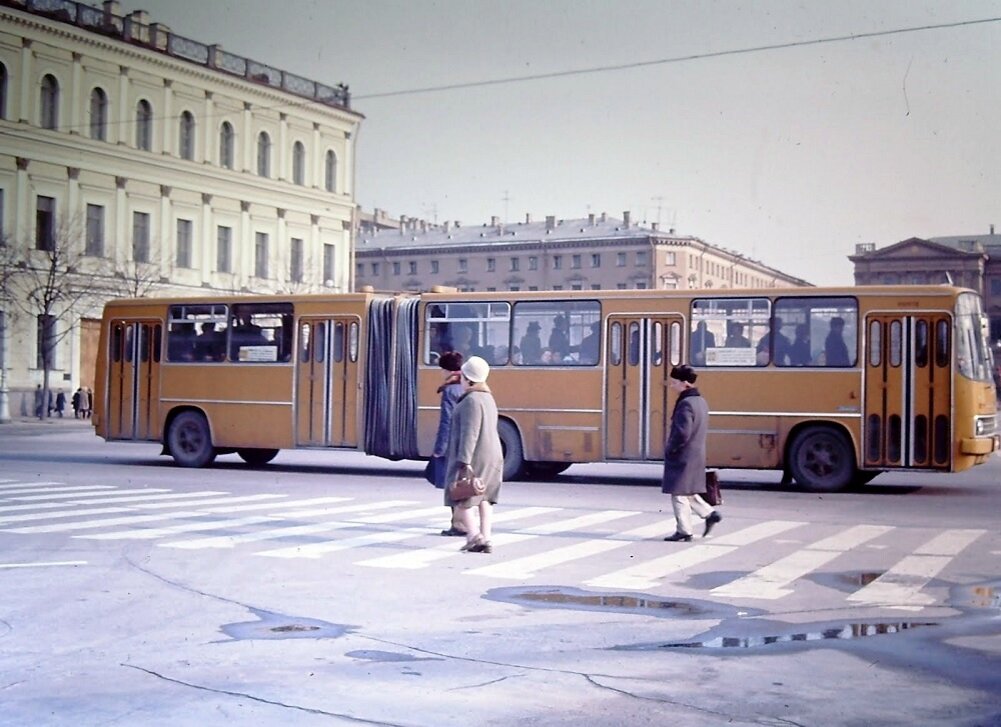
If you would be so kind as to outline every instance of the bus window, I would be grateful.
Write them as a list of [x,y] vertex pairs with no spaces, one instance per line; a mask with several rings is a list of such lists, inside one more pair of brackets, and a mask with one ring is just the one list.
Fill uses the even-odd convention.
[[622,359],[622,326],[619,322],[614,322],[611,327],[608,345],[609,357],[609,363],[614,366],[620,366]]
[[345,357],[345,324],[340,321],[334,322],[333,356],[333,360],[339,363],[343,361]]
[[291,350],[293,307],[291,303],[241,303],[232,305],[230,321],[230,360],[234,362],[254,363],[269,362],[288,362],[291,358]]
[[670,364],[673,366],[679,365],[682,359],[681,338],[681,324],[676,321],[672,321],[670,325]]
[[653,323],[651,335],[652,335],[650,350],[650,356],[651,364],[659,366],[663,359],[664,338],[663,325],[659,320]]
[[857,359],[858,329],[858,303],[853,297],[805,297],[782,297],[775,302],[775,314],[773,323],[786,340],[792,334],[788,349],[788,356],[780,358],[775,355],[781,344],[777,342],[772,351],[772,360],[776,366],[855,367]]
[[110,352],[112,361],[116,364],[122,362],[123,347],[124,343],[123,338],[125,325],[115,322],[112,328],[112,336]]
[[926,320],[920,319],[915,322],[915,332],[914,355],[915,365],[919,368],[927,367],[929,355],[928,346],[929,346],[928,323]]
[[311,327],[309,323],[304,322],[300,325],[299,348],[299,359],[301,363],[308,363],[310,360],[311,351],[310,346],[310,335]]
[[227,324],[227,309],[225,305],[199,304],[170,306],[167,331],[167,345],[168,362],[223,361],[225,357],[225,347]]
[[514,309],[512,330],[516,353],[513,359],[516,364],[528,365],[593,366],[599,363],[601,331],[601,309],[598,301],[547,301],[518,303]]
[[356,321],[352,321],[349,328],[349,360],[353,362],[357,361],[358,355],[359,333],[359,325]]
[[957,301],[955,322],[956,354],[959,373],[966,378],[983,381],[992,381],[991,369],[992,355],[990,350],[987,346],[986,321],[979,296],[969,293],[960,295]]
[[949,342],[949,324],[945,319],[937,321],[935,332],[936,339],[935,352],[935,365],[940,368],[948,366],[949,362],[950,349]]
[[[697,366],[752,366],[761,365],[758,360],[758,348],[767,350],[771,303],[767,298],[713,298],[693,300],[691,311],[692,325],[690,347],[692,363]],[[768,363],[766,354],[763,363]]]
[[882,323],[878,320],[874,320],[870,322],[868,348],[869,346],[869,366],[878,368],[881,364],[881,343]]
[[900,366],[902,361],[902,323],[898,320],[894,320],[890,322],[889,331],[889,362],[891,366],[895,368]]
[[429,304],[425,312],[428,333],[427,348],[424,353],[424,363],[435,364],[442,353],[454,350],[462,353],[466,359],[474,355],[482,357],[492,366],[507,363],[510,334],[510,304],[503,302],[448,302]]

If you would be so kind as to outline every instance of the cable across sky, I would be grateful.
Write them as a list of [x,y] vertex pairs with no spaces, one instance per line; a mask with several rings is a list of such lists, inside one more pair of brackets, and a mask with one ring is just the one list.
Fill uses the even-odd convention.
[[961,27],[1000,22],[1001,16],[963,21],[868,32],[757,46],[701,53],[651,60],[525,75],[486,80],[457,83],[367,94],[356,94],[351,97],[356,101],[439,92],[504,84],[641,68],[645,67],[738,55],[849,41],[900,34]]

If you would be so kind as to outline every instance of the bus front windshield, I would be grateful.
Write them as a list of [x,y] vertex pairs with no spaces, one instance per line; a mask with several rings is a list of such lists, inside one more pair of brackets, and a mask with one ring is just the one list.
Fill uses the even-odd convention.
[[987,320],[984,314],[980,297],[972,293],[963,293],[957,299],[955,331],[956,335],[956,352],[959,374],[974,380],[991,382],[993,363],[987,335]]

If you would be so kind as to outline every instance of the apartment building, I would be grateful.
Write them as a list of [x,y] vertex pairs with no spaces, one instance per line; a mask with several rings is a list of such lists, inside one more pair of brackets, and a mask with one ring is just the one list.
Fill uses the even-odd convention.
[[636,223],[628,211],[620,218],[591,214],[581,219],[558,219],[553,215],[536,222],[528,215],[518,223],[504,223],[494,216],[488,225],[464,226],[455,221],[434,225],[402,217],[394,227],[387,224],[364,226],[357,237],[355,252],[355,277],[357,286],[369,285],[378,290],[418,292],[439,284],[469,291],[531,290],[766,288],[782,285],[807,286],[811,283],[690,235],[677,235],[674,229],[661,230],[657,224]]

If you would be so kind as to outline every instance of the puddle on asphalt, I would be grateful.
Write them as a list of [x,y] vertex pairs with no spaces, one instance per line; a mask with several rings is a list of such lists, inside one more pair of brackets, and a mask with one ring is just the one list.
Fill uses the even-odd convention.
[[719,636],[708,640],[698,641],[666,643],[636,647],[636,650],[671,649],[689,648],[696,649],[753,649],[773,644],[830,640],[846,641],[881,635],[900,633],[918,628],[938,626],[938,622],[878,622],[874,623],[852,623],[820,630],[768,636],[747,636],[743,637]]
[[248,609],[260,620],[223,625],[219,629],[234,640],[274,640],[304,638],[312,639],[335,638],[354,631],[355,627],[331,623],[314,619],[293,617],[252,608]]
[[[484,597],[488,599],[526,606],[648,615],[663,617],[696,618],[718,618],[737,614],[735,608],[690,600],[665,599],[637,594],[616,594],[592,592],[572,588],[550,587],[506,587],[491,590]],[[744,609],[744,613],[750,613],[751,609]]]
[[356,659],[377,662],[406,662],[429,661],[443,661],[443,658],[433,657],[420,657],[405,653],[374,650],[357,650],[345,653],[345,656]]

